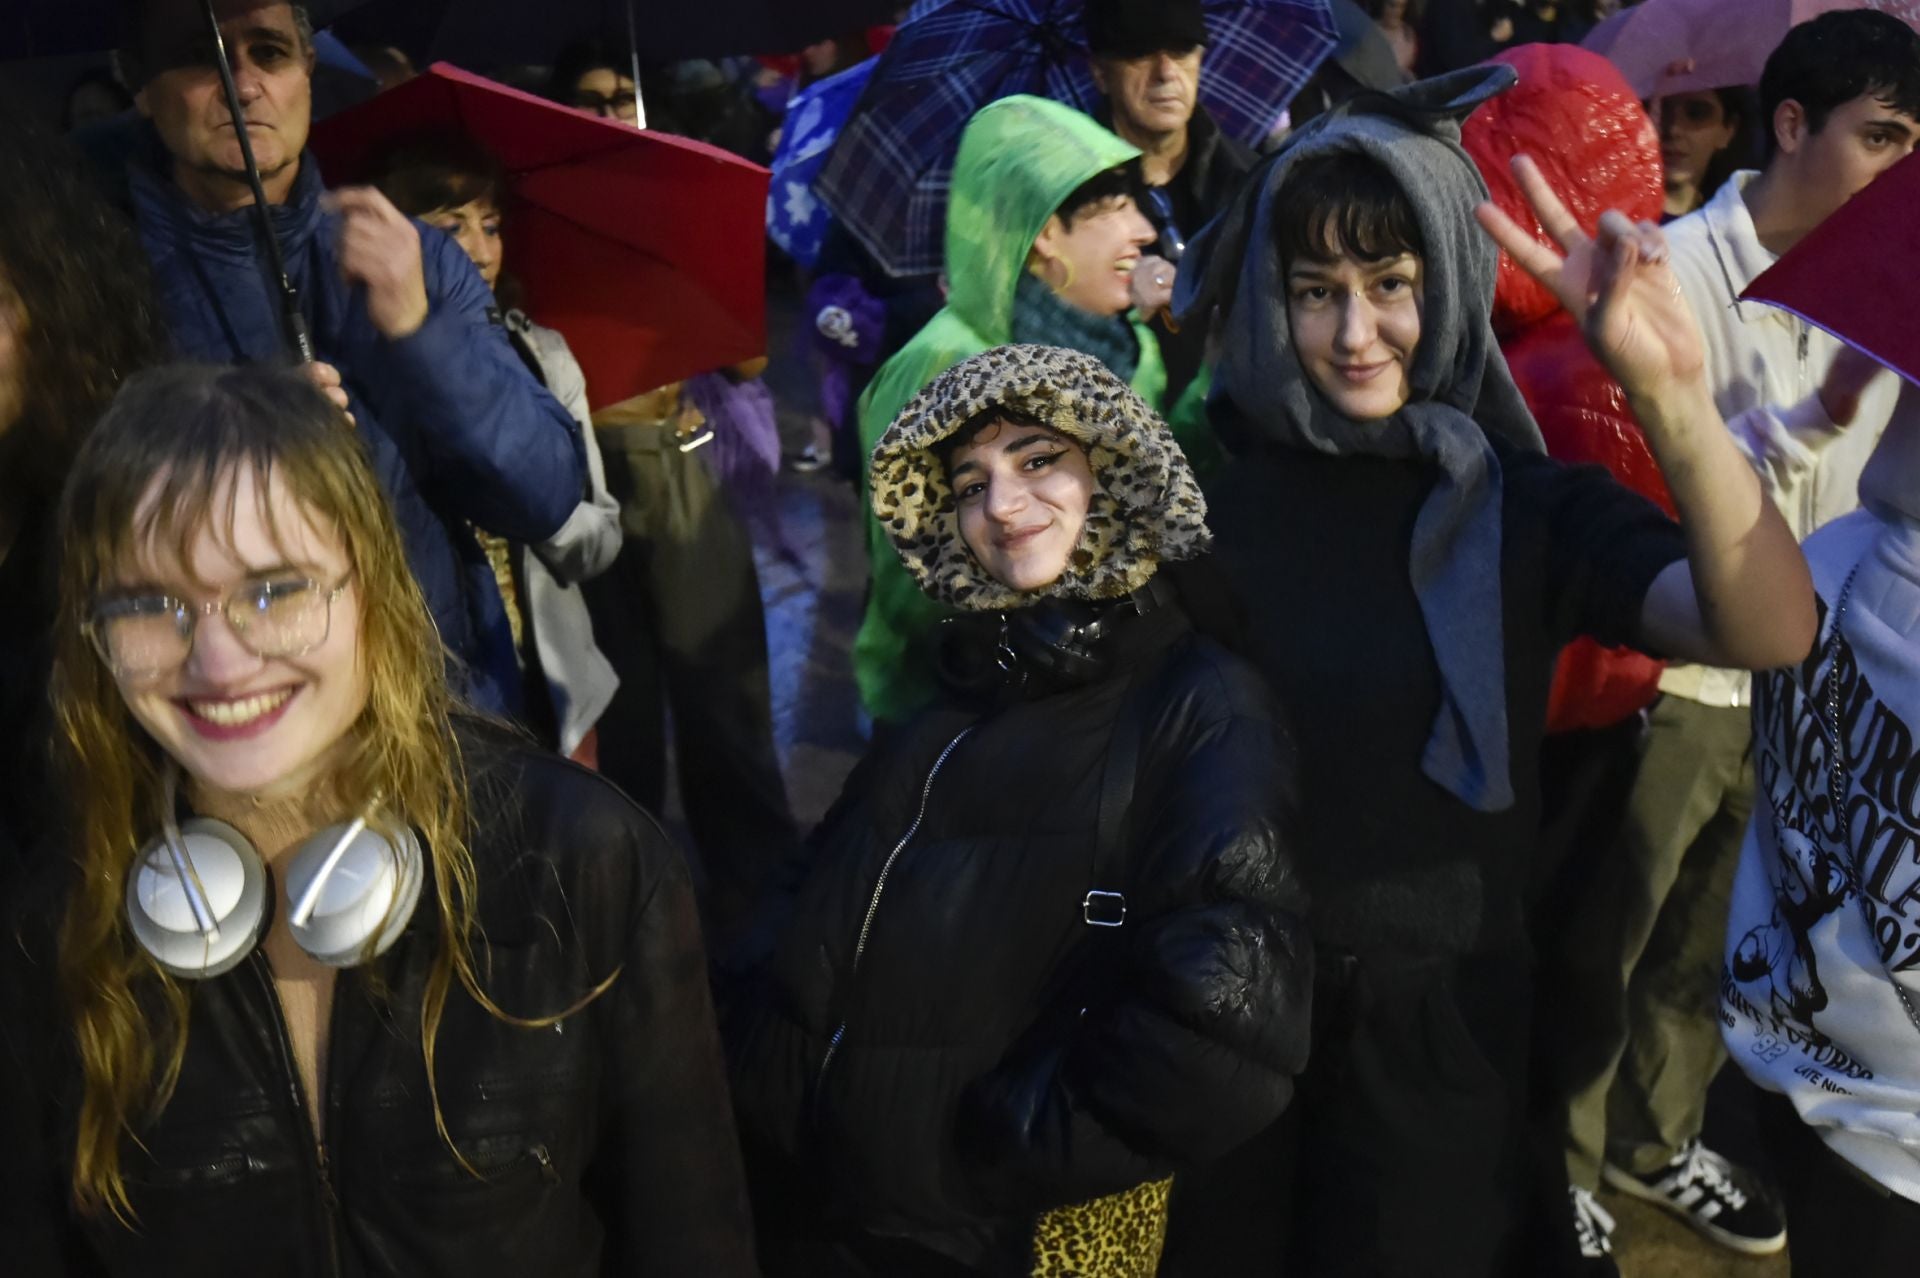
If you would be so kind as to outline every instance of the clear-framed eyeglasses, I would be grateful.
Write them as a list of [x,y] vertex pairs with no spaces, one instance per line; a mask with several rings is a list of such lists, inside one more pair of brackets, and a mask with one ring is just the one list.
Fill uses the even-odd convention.
[[637,121],[639,114],[637,93],[630,89],[623,89],[610,94],[604,94],[590,90],[578,90],[573,97],[573,104],[576,108],[603,119],[617,119],[631,123]]
[[220,599],[199,605],[163,594],[118,596],[100,600],[84,627],[86,635],[116,678],[130,682],[150,680],[174,671],[189,659],[199,620],[220,611],[241,644],[263,660],[300,657],[325,643],[329,634],[333,602],[345,591],[353,575],[351,570],[332,586],[311,578],[279,575],[244,582]]

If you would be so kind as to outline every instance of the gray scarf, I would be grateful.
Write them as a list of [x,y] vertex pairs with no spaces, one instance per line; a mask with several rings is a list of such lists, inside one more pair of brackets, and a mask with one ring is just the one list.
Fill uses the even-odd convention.
[[[1260,439],[1329,454],[1423,459],[1440,472],[1413,529],[1408,567],[1443,686],[1440,707],[1421,762],[1426,775],[1476,810],[1495,813],[1511,806],[1501,587],[1501,475],[1488,433],[1529,451],[1544,451],[1541,436],[1500,355],[1490,324],[1498,251],[1471,216],[1487,189],[1459,142],[1461,121],[1476,105],[1513,85],[1517,76],[1505,65],[1466,69],[1385,93],[1369,93],[1304,127],[1243,183],[1233,203],[1192,241],[1179,274],[1173,306],[1183,322],[1198,322],[1218,308],[1221,350],[1211,396],[1232,402]],[[1339,414],[1311,384],[1292,345],[1285,275],[1272,231],[1276,199],[1295,162],[1335,151],[1360,151],[1391,173],[1414,206],[1425,248],[1423,329],[1410,374],[1412,400],[1389,420],[1359,424]]]

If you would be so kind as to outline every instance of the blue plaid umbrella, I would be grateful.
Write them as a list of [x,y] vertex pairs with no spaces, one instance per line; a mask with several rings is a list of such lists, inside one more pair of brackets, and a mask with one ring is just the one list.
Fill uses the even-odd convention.
[[[881,58],[856,111],[814,185],[830,209],[890,273],[903,276],[937,273],[942,267],[942,233],[950,172],[961,131],[978,108],[1012,93],[1040,94],[1092,113],[1101,101],[1089,69],[1083,22],[1084,0],[920,0]],[[1227,134],[1254,146],[1275,128],[1288,102],[1333,49],[1337,35],[1328,0],[1206,0],[1204,7],[1210,36],[1202,66],[1200,100]]]
[[778,150],[772,161],[767,213],[768,237],[803,266],[813,267],[832,217],[813,189],[822,166],[866,85],[878,59],[870,59],[816,83],[795,95],[789,104]]

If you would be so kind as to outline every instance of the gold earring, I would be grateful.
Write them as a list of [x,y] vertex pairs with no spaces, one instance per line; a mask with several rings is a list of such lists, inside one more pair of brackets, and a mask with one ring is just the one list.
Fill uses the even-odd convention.
[[[1040,253],[1036,251],[1039,261],[1030,272],[1043,281],[1057,297],[1061,297],[1073,287],[1076,277],[1075,267],[1070,259]],[[1060,284],[1056,285],[1050,280],[1051,267],[1056,261],[1064,268],[1066,279]]]

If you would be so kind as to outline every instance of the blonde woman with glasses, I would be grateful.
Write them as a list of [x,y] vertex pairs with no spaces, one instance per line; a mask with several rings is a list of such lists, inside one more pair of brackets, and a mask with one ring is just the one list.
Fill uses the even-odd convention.
[[50,880],[9,894],[18,948],[0,974],[0,1115],[11,1121],[0,1204],[8,1273],[752,1274],[749,1227],[687,870],[656,824],[608,785],[466,713],[449,696],[442,649],[359,440],[324,396],[292,372],[178,367],[132,378],[78,455],[62,499],[53,692],[67,841],[43,857]]

